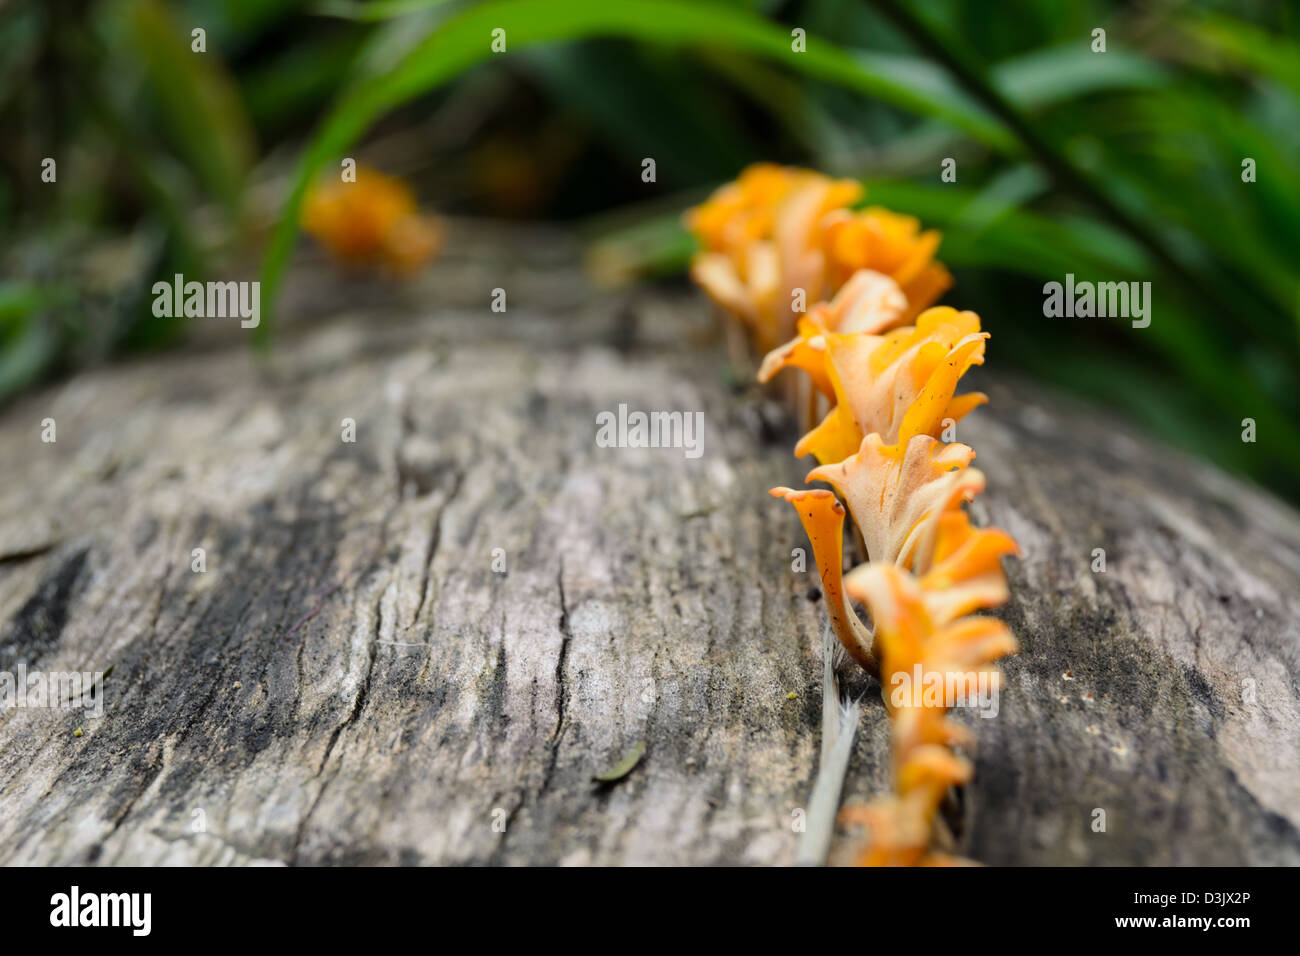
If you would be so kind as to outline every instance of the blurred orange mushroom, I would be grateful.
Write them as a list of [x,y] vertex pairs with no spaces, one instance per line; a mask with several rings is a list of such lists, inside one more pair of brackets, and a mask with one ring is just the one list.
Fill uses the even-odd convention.
[[302,216],[303,228],[327,249],[336,260],[348,265],[378,267],[400,276],[410,276],[438,254],[443,242],[443,227],[435,217],[420,213],[412,190],[403,182],[368,167],[357,166],[355,182],[323,180],[316,183],[305,197]]

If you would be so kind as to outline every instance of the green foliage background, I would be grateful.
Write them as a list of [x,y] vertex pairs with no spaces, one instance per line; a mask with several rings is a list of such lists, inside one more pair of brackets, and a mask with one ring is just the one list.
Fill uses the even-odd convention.
[[[751,160],[802,163],[865,181],[869,201],[912,213],[946,233],[940,254],[958,280],[944,301],[978,311],[992,332],[996,361],[1125,411],[1155,434],[1300,500],[1300,278],[1300,13],[1295,2],[1056,2],[766,0],[314,0],[19,0],[0,9],[0,127],[9,132],[0,162],[0,398],[124,350],[164,347],[179,336],[176,321],[152,317],[147,290],[159,276],[201,277],[255,249],[263,282],[262,345],[270,344],[273,295],[297,245],[296,206],[313,174],[352,150],[397,158],[385,168],[413,179],[427,205],[455,213],[575,221],[602,255],[632,273],[679,276],[691,249],[678,214]],[[1115,319],[1044,319],[1042,285],[1069,273],[1080,280],[1152,282],[1153,322],[1144,330]],[[58,186],[40,183],[41,158],[58,157]],[[939,182],[942,158],[957,159],[958,183]],[[640,182],[640,160],[656,158],[657,183]],[[206,29],[207,53],[190,52],[190,29]],[[508,53],[491,53],[491,30],[506,29]],[[807,52],[791,52],[792,28],[807,31]],[[1257,443],[1241,441],[1242,419],[1257,421]],[[1094,29],[1106,29],[1106,53],[1091,51]],[[1256,182],[1242,182],[1244,158],[1256,161]]]

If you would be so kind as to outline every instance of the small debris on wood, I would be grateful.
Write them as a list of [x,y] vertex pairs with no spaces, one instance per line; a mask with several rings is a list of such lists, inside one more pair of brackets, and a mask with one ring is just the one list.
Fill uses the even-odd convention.
[[593,777],[593,781],[607,784],[616,782],[627,776],[640,762],[646,750],[646,743],[643,739],[637,743],[618,763],[604,773]]

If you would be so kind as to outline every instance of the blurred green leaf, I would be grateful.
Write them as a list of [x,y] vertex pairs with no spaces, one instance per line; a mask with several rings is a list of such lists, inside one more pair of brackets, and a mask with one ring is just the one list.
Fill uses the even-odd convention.
[[1244,20],[1224,15],[1197,11],[1190,14],[1180,25],[1189,35],[1226,58],[1237,67],[1259,72],[1285,85],[1295,96],[1300,97],[1300,44],[1293,39],[1271,33]]
[[1020,107],[1033,110],[1069,99],[1076,99],[1099,93],[1121,90],[1162,88],[1168,84],[1169,76],[1164,69],[1146,58],[1121,50],[1110,50],[1104,55],[1094,54],[1088,47],[1077,43],[1041,49],[1003,61],[991,70],[992,81],[1008,98]]
[[48,300],[41,289],[34,283],[18,281],[2,281],[0,285],[0,335],[6,335],[27,317],[44,306]]
[[129,7],[130,35],[176,144],[203,184],[238,217],[244,186],[255,152],[251,126],[234,82],[220,65],[219,55],[210,45],[206,53],[192,53],[190,35],[175,22],[166,8],[158,0],[138,0]]
[[356,2],[356,0],[323,0],[313,11],[319,15],[335,17],[360,22],[376,22],[401,17],[433,7],[449,5],[457,0],[368,0],[368,2]]
[[42,313],[59,299],[34,283],[17,281],[2,281],[0,285],[0,399],[5,398],[36,380],[56,353],[56,338],[51,327],[42,320]]

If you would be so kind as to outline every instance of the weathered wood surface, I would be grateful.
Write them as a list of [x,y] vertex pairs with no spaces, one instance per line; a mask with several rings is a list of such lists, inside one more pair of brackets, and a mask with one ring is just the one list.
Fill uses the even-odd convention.
[[[357,290],[310,263],[298,271],[287,304],[294,315],[267,370],[250,359],[242,333],[209,319],[199,336],[218,342],[93,372],[20,399],[0,414],[0,670],[108,670],[104,717],[53,708],[0,711],[0,863],[787,863],[793,856],[792,812],[808,799],[819,744],[821,607],[814,573],[792,573],[790,551],[805,544],[794,511],[764,492],[803,476],[778,411],[728,387],[702,297],[682,290],[597,295],[573,267],[573,243],[553,234],[497,233],[459,225],[447,258],[412,288]],[[1202,464],[1148,444],[1096,412],[1068,406],[997,375],[997,316],[984,385],[994,400],[961,427],[990,483],[976,514],[1019,538],[1025,555],[1008,566],[1014,599],[1003,612],[1021,639],[995,719],[962,716],[977,727],[976,775],[953,822],[961,851],[988,863],[1300,863],[1300,633],[1300,521],[1292,510]],[[595,447],[595,415],[618,406],[705,412],[703,455]],[[854,676],[847,686],[867,699],[845,797],[861,800],[888,787],[887,733],[877,688]],[[591,782],[642,739],[649,745],[641,765],[612,787]],[[488,311],[491,288],[507,289],[509,312]],[[40,419],[56,418],[57,443],[40,442]],[[357,443],[340,441],[341,419],[357,420]],[[194,547],[206,548],[207,572],[190,570]],[[1096,547],[1108,556],[1104,575],[1089,570]],[[493,573],[493,549],[505,550],[507,574]],[[1107,832],[1093,832],[1094,808],[1106,810]],[[833,858],[852,852],[841,834]]]

